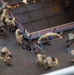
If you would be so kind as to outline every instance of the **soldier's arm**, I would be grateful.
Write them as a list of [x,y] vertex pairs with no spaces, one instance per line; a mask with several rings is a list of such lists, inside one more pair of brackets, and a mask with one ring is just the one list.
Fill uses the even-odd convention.
[[59,34],[55,34],[61,39],[62,39],[62,36]]
[[11,54],[12,53],[8,50],[5,51],[9,53],[7,54]]
[[38,40],[38,42],[36,43],[40,44],[41,39],[42,41],[43,36],[41,36]]
[[59,59],[55,58],[55,66],[58,65],[58,60]]

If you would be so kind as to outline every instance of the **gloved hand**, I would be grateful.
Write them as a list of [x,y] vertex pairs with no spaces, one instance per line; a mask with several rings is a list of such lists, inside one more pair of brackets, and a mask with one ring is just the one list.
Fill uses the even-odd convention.
[[14,56],[11,54],[9,54],[9,57],[12,58]]

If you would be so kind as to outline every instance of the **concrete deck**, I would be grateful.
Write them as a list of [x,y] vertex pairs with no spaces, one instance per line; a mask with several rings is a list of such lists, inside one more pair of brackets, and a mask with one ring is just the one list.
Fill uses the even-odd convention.
[[[22,46],[17,46],[15,37],[14,33],[12,33],[8,31],[6,32],[7,36],[5,39],[0,38],[0,47],[4,47],[5,46],[13,53],[12,66],[10,67],[8,66],[4,63],[0,61],[0,74],[3,75],[38,75],[54,71],[60,69],[70,66],[74,65],[74,64],[69,61],[74,58],[74,55],[71,54],[71,51],[74,50],[74,42],[68,49],[68,53],[66,54],[64,49],[63,51],[63,47],[67,44],[66,42],[68,33],[74,33],[74,30],[69,30],[71,31],[66,31],[63,35],[62,34],[63,38],[64,39],[56,41],[52,42],[52,45],[51,46],[47,45],[43,45],[43,49],[47,51],[46,55],[53,56],[57,57],[59,61],[59,65],[48,70],[45,70],[44,67],[39,67],[39,66],[35,64],[36,58],[37,57],[33,55],[30,51],[24,50],[20,47]],[[44,5],[40,5],[42,4],[38,2],[39,3],[34,4],[30,4],[26,6],[24,4],[23,8],[19,7],[14,10],[11,11],[18,17],[19,15],[20,22],[25,28],[29,30],[29,32],[35,32],[33,31],[44,29],[50,27],[51,25],[49,26],[47,18],[43,18],[47,16],[45,16],[43,11],[49,9],[49,6],[47,5],[43,6]],[[12,1],[8,0],[6,1],[9,1],[11,3],[15,3],[15,0]],[[17,3],[22,1],[20,0],[16,0]],[[64,20],[61,20],[58,22],[61,23],[60,21],[62,21],[63,24],[64,22]],[[54,26],[55,22],[56,21],[52,22]],[[48,13],[46,14],[49,16],[51,16]],[[63,17],[60,14],[58,15],[61,17]],[[23,12],[26,12],[22,14],[19,14]],[[48,6],[48,8],[44,8],[45,7],[47,7]],[[51,24],[51,20],[49,20],[50,22]],[[24,16],[22,19],[23,14]],[[30,15],[28,14],[29,12],[30,14]],[[29,6],[32,5],[34,6]],[[42,9],[43,7],[44,9]],[[38,16],[37,14],[38,12]],[[41,28],[40,26],[41,24]],[[41,10],[38,10],[39,9]],[[39,11],[36,11],[37,10]],[[52,12],[51,13],[52,15]],[[57,22],[56,23],[57,25]]]

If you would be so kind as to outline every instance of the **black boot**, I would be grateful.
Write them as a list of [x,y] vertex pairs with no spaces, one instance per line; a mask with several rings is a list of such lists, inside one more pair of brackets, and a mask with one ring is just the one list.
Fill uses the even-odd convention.
[[12,64],[8,63],[7,62],[7,66],[12,66]]
[[22,46],[22,49],[26,49],[26,46]]

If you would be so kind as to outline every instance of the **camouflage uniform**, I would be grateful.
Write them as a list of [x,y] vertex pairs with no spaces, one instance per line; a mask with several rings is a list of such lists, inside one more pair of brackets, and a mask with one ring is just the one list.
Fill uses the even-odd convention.
[[45,69],[52,68],[52,67],[57,65],[58,63],[58,59],[57,58],[53,58],[55,59],[53,62],[52,57],[48,57],[44,60],[43,64],[45,68]]
[[50,32],[48,33],[47,33],[43,35],[38,39],[38,43],[39,43],[43,40],[49,40],[48,37],[52,37],[52,39],[51,40],[55,38],[61,38],[63,37],[59,34],[51,32]]
[[5,19],[5,22],[10,31],[14,31],[16,25],[15,22],[15,18],[11,17],[9,17]]
[[66,46],[67,48],[71,46],[71,45],[74,41],[74,34],[73,33],[69,33],[68,36],[68,40],[67,38],[68,45]]
[[74,34],[70,33],[69,35],[68,33],[68,39],[70,42],[74,42]]
[[0,54],[0,59],[4,62],[8,64],[6,65],[11,65],[11,58],[13,57],[10,57],[11,53],[6,47],[3,47]]
[[44,60],[46,57],[46,55],[38,54],[37,53],[37,57],[36,64],[40,64],[38,65],[42,66],[44,62]]
[[19,29],[17,29],[15,33],[16,38],[18,46],[19,45],[23,44],[22,43],[23,36],[23,32]]
[[10,14],[8,9],[4,9],[2,15],[1,16],[1,20],[3,24],[7,27],[7,23],[6,25],[5,20],[7,18],[9,18]]

